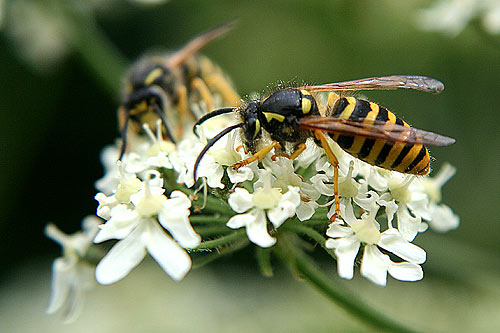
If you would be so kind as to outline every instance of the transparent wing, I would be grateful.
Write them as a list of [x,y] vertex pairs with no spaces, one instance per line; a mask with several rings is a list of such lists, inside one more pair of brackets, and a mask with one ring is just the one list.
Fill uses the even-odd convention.
[[407,89],[411,89],[436,94],[444,90],[444,84],[438,80],[424,76],[412,75],[393,75],[389,76],[375,77],[350,81],[309,86],[300,87],[300,89],[304,89],[312,92],[317,91],[341,91],[364,90],[384,90]]
[[412,144],[420,144],[436,146],[446,146],[454,143],[455,139],[430,132],[387,122],[381,121],[368,121],[345,119],[333,117],[310,116],[303,118],[299,121],[299,129],[320,130],[332,133],[351,136],[359,136],[367,138],[382,139],[393,142],[398,142]]
[[168,57],[167,64],[170,68],[174,68],[179,66],[185,62],[187,58],[191,57],[212,41],[220,37],[232,29],[236,22],[236,20],[232,20],[224,23],[194,38],[190,41],[182,48],[170,56]]

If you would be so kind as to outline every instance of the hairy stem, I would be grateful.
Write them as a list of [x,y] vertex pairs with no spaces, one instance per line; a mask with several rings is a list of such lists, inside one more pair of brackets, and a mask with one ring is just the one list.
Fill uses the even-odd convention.
[[299,272],[303,278],[331,300],[336,303],[356,317],[368,324],[385,332],[415,332],[415,331],[396,322],[389,318],[384,314],[366,305],[359,297],[345,289],[345,286],[337,287],[334,282],[314,263],[312,259],[286,237],[281,237],[274,249],[280,260],[287,264],[293,272]]
[[230,234],[216,239],[203,242],[197,247],[193,250],[199,251],[214,249],[219,247],[224,246],[242,239],[245,238],[245,229],[241,229]]

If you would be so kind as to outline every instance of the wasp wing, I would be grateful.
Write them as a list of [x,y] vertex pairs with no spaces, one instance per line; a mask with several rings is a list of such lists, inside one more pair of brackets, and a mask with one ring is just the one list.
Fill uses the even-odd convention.
[[167,64],[170,68],[175,68],[179,66],[185,62],[187,58],[191,57],[212,41],[220,37],[232,29],[236,21],[232,20],[222,24],[196,37],[190,41],[182,48],[170,56],[168,57]]
[[372,121],[347,119],[332,117],[311,116],[300,119],[299,124],[299,129],[316,130],[320,130],[331,133],[349,136],[357,136],[375,139],[381,139],[393,142],[398,142],[412,144],[419,144],[437,146],[446,146],[454,143],[455,139],[430,132],[401,125],[376,120]]
[[374,77],[350,81],[310,86],[304,86],[299,88],[313,92],[318,91],[342,91],[365,90],[384,90],[407,89],[411,89],[436,94],[444,90],[444,84],[438,80],[424,76],[412,75],[392,75],[390,76]]

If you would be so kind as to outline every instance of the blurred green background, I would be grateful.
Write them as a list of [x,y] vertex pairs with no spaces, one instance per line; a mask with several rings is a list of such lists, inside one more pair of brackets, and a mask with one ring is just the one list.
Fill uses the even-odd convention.
[[[134,303],[134,290],[139,284],[145,305],[135,315],[153,324],[146,329],[154,331],[173,326],[165,318],[168,314],[144,315],[153,304],[165,311],[186,294],[200,288],[197,311],[213,319],[204,327],[209,331],[229,331],[243,327],[252,332],[252,307],[266,306],[274,313],[260,314],[255,330],[301,331],[370,330],[316,293],[283,273],[271,280],[259,277],[251,254],[245,252],[210,268],[192,272],[184,283],[175,285],[154,268],[151,275],[141,272],[108,289],[102,288],[90,295],[90,308],[74,326],[59,327],[54,320],[43,316],[49,290],[50,260],[60,255],[57,245],[43,236],[44,225],[51,220],[69,234],[79,229],[81,218],[96,211],[93,183],[104,174],[98,158],[101,149],[117,137],[116,111],[119,95],[112,89],[122,80],[116,73],[119,64],[101,62],[103,70],[96,70],[87,62],[89,54],[98,57],[106,49],[92,50],[92,24],[128,62],[151,49],[175,49],[197,34],[232,18],[238,18],[237,28],[202,51],[226,71],[242,95],[262,90],[280,80],[314,83],[327,83],[388,74],[420,74],[437,78],[446,84],[445,92],[436,96],[408,91],[370,92],[366,94],[371,100],[389,108],[415,127],[447,135],[458,139],[454,146],[432,149],[435,171],[446,161],[457,167],[457,174],[444,188],[443,199],[461,218],[460,228],[442,236],[426,232],[415,241],[428,252],[424,281],[416,283],[401,283],[391,279],[386,289],[380,289],[361,279],[337,282],[358,291],[381,310],[407,324],[439,331],[495,330],[499,324],[500,219],[496,215],[500,202],[499,98],[500,94],[500,36],[487,34],[475,20],[456,37],[421,30],[415,22],[420,9],[428,7],[433,1],[322,1],[318,0],[174,1],[148,7],[133,1],[10,1],[0,0],[0,134],[1,138],[0,247],[5,255],[0,270],[0,319],[9,331],[35,331],[38,326],[79,331],[91,326],[97,309],[116,319],[108,310],[117,304],[110,302],[126,285],[130,298],[121,295],[122,303]],[[67,13],[71,6],[80,7],[84,20]],[[224,293],[208,293],[202,287],[208,274],[208,285]],[[335,262],[326,261],[321,264],[335,275]],[[169,287],[164,299],[155,298],[155,291]],[[228,320],[223,310],[242,307]],[[196,331],[195,326],[175,326],[175,331]],[[28,315],[34,326],[16,326]],[[115,331],[104,323],[96,331]],[[134,326],[123,325],[121,331],[134,331]],[[191,306],[185,305],[183,314],[187,319]],[[440,316],[433,321],[425,317],[436,313]],[[91,40],[82,43],[82,35]]]

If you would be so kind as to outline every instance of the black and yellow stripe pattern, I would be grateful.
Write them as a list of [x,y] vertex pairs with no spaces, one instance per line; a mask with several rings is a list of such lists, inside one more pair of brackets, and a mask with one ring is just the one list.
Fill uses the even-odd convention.
[[[382,139],[367,138],[360,136],[352,135],[330,134],[333,140],[337,142],[341,148],[345,150],[354,156],[372,165],[378,166],[387,169],[415,175],[425,175],[429,173],[430,169],[430,159],[428,151],[422,144],[411,144],[400,142],[392,142]],[[356,121],[361,121],[368,124],[375,121],[390,124],[396,124],[408,127],[410,126],[401,119],[385,108],[374,103],[364,100],[351,97],[342,97],[336,105],[331,116]]]

